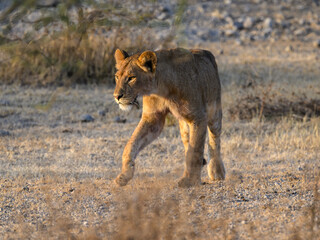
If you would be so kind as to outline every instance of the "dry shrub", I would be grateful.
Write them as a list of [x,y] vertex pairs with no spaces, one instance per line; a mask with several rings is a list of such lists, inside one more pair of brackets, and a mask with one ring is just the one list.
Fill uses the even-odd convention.
[[292,92],[290,99],[287,94],[273,90],[271,84],[267,87],[261,84],[260,88],[256,89],[252,91],[248,91],[243,95],[236,100],[234,105],[228,109],[231,119],[248,120],[257,117],[260,119],[264,118],[269,119],[277,117],[292,116],[298,119],[309,118],[313,116],[320,116],[320,99],[308,98],[306,95],[302,96],[298,96]]
[[[129,12],[125,8],[119,8],[116,3],[95,4],[92,12],[84,11],[79,5],[79,0],[69,4],[60,3],[56,11],[46,11],[47,16],[33,23],[34,29],[41,29],[42,33],[28,33],[21,37],[4,36],[0,36],[0,83],[12,83],[44,85],[62,85],[96,83],[113,83],[114,65],[113,53],[118,48],[127,49],[130,53],[158,47],[160,43],[153,39],[152,28],[147,26],[145,22],[153,17],[152,13],[139,13],[135,11]],[[15,11],[27,12],[28,5],[18,2]],[[72,6],[79,7],[77,14],[71,13]],[[172,36],[168,36],[161,44],[172,41]],[[7,17],[13,16],[18,14],[10,13]],[[31,3],[34,8],[37,1]]]
[[248,120],[257,117],[261,118],[263,117],[268,119],[276,117],[279,117],[291,115],[297,118],[301,118],[315,116],[320,116],[320,99],[297,99],[293,101],[285,98],[273,99],[264,99],[260,96],[249,95],[239,99],[237,104],[228,109],[230,115],[232,119]]

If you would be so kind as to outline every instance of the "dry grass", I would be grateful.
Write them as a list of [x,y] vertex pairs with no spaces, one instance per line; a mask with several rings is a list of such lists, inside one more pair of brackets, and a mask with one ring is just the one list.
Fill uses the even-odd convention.
[[[8,57],[6,60],[1,62],[1,75],[2,83],[16,83],[41,86],[54,85],[64,85],[69,86],[73,84],[113,83],[114,65],[113,53],[119,47],[129,50],[133,48],[139,50],[152,47],[146,39],[141,39],[132,38],[132,33],[119,29],[114,33],[112,37],[107,38],[101,35],[90,33],[85,36],[75,32],[67,30],[54,37],[50,36],[45,38],[28,43],[20,42],[15,42],[4,46],[3,49],[6,53]],[[131,39],[130,41],[124,39]]]
[[[77,86],[73,88],[37,88],[2,85],[0,89],[0,130],[9,131],[10,136],[0,136],[0,234],[5,239],[210,239],[320,239],[320,191],[319,186],[320,118],[313,115],[307,118],[299,119],[290,114],[276,120],[257,116],[249,120],[232,119],[228,111],[238,105],[238,100],[249,93],[255,96],[262,97],[265,86],[272,86],[270,92],[287,99],[293,99],[292,92],[301,97],[305,94],[308,98],[319,99],[319,70],[312,62],[313,54],[304,50],[291,57],[294,61],[279,61],[284,55],[270,51],[269,56],[263,56],[263,47],[253,46],[239,50],[237,46],[228,44],[210,47],[215,53],[219,47],[225,49],[224,55],[217,55],[224,92],[223,97],[224,118],[222,140],[222,151],[227,173],[227,180],[220,182],[209,183],[205,169],[202,171],[205,184],[195,188],[179,189],[176,183],[183,171],[183,146],[180,139],[178,128],[171,119],[159,138],[138,155],[136,174],[128,186],[121,188],[114,185],[113,180],[120,170],[122,150],[139,119],[141,111],[133,111],[128,114],[120,111],[114,102],[112,95],[113,89],[100,85]],[[94,122],[82,123],[79,118],[84,114],[90,114],[95,118]],[[128,119],[125,124],[115,121],[116,117]],[[106,116],[100,116],[97,110],[105,110]],[[237,48],[237,56],[232,54]],[[293,69],[287,75],[288,68]],[[305,53],[311,58],[304,58]]]

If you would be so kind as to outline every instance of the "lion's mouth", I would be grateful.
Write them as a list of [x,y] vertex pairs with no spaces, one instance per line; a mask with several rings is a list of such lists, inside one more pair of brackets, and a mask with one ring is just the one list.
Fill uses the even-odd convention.
[[137,100],[138,96],[134,97],[136,98],[129,104],[136,106],[138,108],[136,109],[140,109],[140,105],[138,101]]
[[140,105],[137,99],[138,98],[138,94],[134,99],[133,101],[129,102],[130,101],[124,102],[118,101],[119,106],[121,109],[126,111],[131,110],[131,107],[134,106],[138,109],[140,109]]

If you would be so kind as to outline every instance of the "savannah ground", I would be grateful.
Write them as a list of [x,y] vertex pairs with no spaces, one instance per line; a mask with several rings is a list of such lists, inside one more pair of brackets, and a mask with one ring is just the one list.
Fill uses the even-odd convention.
[[[169,1],[104,1],[100,6],[94,1],[59,1],[55,0],[33,1],[15,1],[22,9],[18,15],[14,10],[2,15],[13,1],[0,1],[0,239],[313,239],[320,239],[320,64],[319,45],[320,26],[318,1],[307,0],[267,1],[254,0],[242,1]],[[113,98],[114,50],[119,47],[132,53],[140,50],[172,47],[207,48],[216,56],[221,80],[223,109],[222,156],[227,172],[225,181],[210,182],[205,167],[202,174],[203,185],[185,189],[176,185],[184,170],[184,151],[177,123],[169,116],[161,136],[142,151],[137,158],[135,176],[124,188],[116,186],[113,180],[121,170],[121,156],[125,145],[140,119],[141,109],[127,113],[120,111]],[[74,3],[90,4],[88,9],[74,11]],[[85,114],[91,115],[95,121],[83,122]],[[204,156],[208,161],[207,148]]]
[[[319,157],[320,149],[319,118],[313,114],[304,117],[293,111],[285,116],[265,116],[259,109],[248,119],[241,119],[239,112],[247,109],[240,100],[250,96],[264,98],[265,104],[281,105],[279,98],[292,102],[319,98],[320,88],[319,83],[320,69],[315,65],[318,54],[301,45],[294,45],[298,51],[287,53],[281,44],[259,44],[240,47],[229,43],[207,46],[216,56],[219,67],[223,89],[223,113],[222,154],[227,172],[226,181],[210,182],[204,168],[203,173],[203,185],[186,189],[177,187],[177,181],[182,174],[184,166],[183,149],[178,127],[173,118],[168,117],[166,126],[160,137],[141,152],[136,161],[136,175],[125,188],[116,186],[113,181],[120,171],[122,150],[139,120],[142,110],[134,110],[127,114],[119,110],[113,99],[111,86],[81,85],[70,88],[60,87],[38,88],[13,85],[1,85],[0,127],[2,131],[0,141],[0,234],[3,239],[150,239],[320,239]],[[83,114],[89,114],[96,119],[92,122],[80,122]]]

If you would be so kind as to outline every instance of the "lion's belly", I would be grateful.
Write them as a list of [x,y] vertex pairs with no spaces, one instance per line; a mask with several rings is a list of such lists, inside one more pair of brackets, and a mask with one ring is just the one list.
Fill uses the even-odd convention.
[[176,102],[168,100],[168,108],[169,110],[172,114],[174,116],[179,120],[184,120],[188,122],[192,122],[200,118],[202,119],[206,117],[206,107],[204,104],[202,108],[201,108],[194,106],[188,102],[184,102],[178,101]]
[[206,118],[207,114],[207,106],[206,101],[200,98],[195,99],[194,97],[192,101],[188,100],[183,100],[184,98],[174,95],[164,97],[154,94],[142,97],[144,98],[143,107],[145,112],[170,112],[173,116],[179,120],[184,120],[188,122],[192,122],[196,120],[202,120]]
[[169,107],[169,110],[173,116],[179,120],[181,120],[185,118],[184,116],[186,115],[180,112],[182,111],[179,111],[179,109],[175,107],[171,107],[170,109]]

